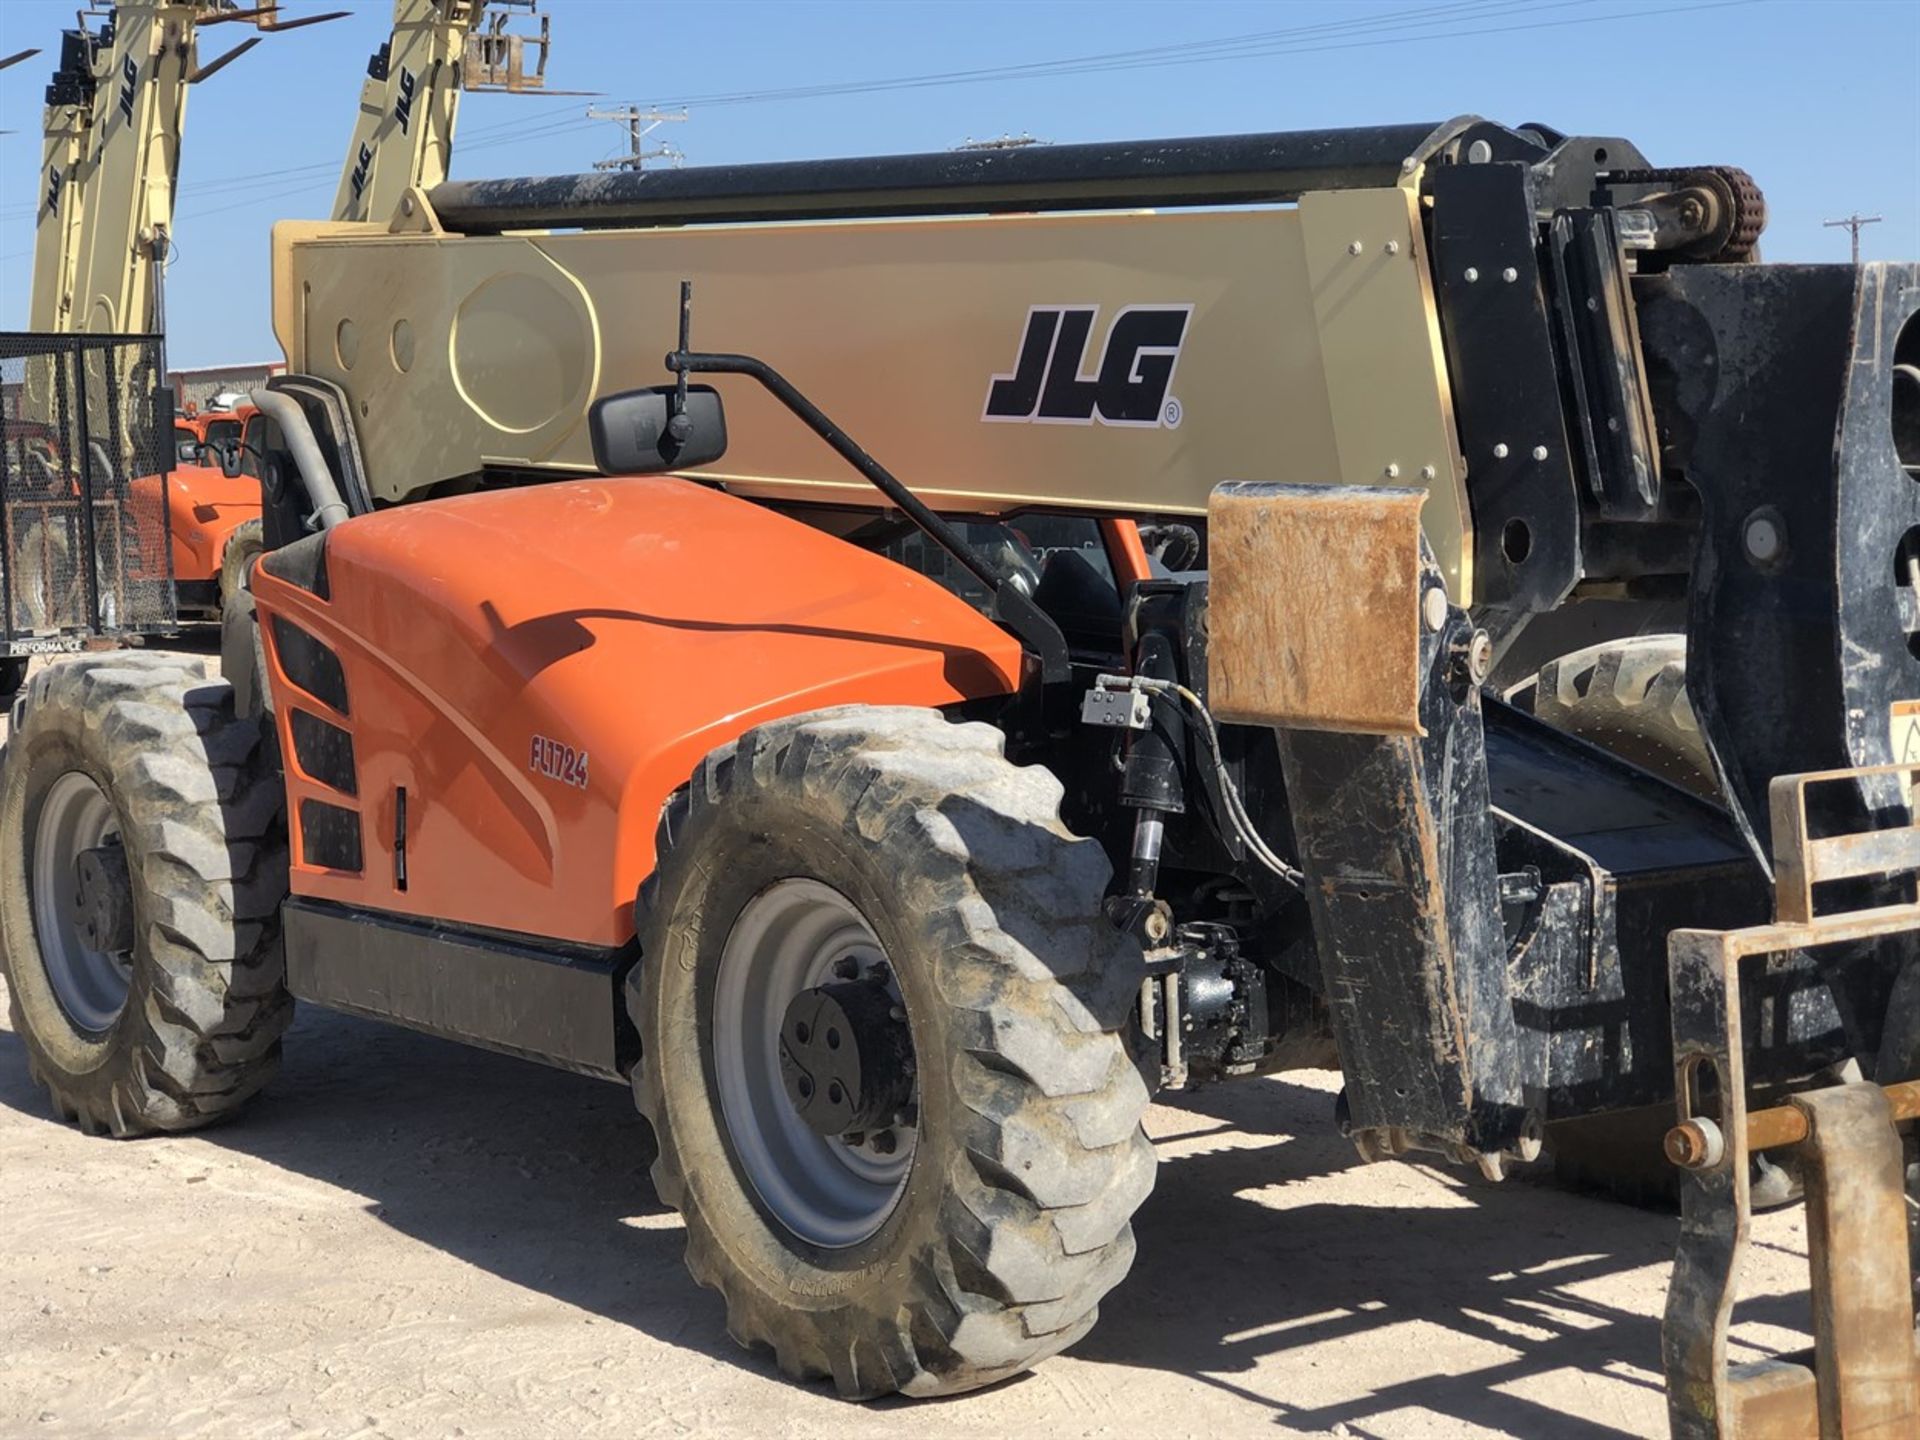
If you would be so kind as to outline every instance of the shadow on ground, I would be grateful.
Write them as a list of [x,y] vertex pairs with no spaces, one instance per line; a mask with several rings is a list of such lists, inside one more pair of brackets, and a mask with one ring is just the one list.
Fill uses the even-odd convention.
[[[1517,1436],[1615,1440],[1631,1432],[1517,1394],[1547,1387],[1529,1383],[1555,1372],[1578,1372],[1660,1390],[1659,1320],[1574,1291],[1627,1272],[1672,1262],[1677,1219],[1523,1181],[1468,1184],[1458,1208],[1368,1208],[1315,1202],[1278,1210],[1241,1194],[1353,1167],[1353,1151],[1332,1127],[1326,1092],[1275,1082],[1197,1092],[1179,1105],[1200,1121],[1209,1116],[1233,1130],[1291,1137],[1282,1147],[1218,1150],[1165,1164],[1157,1190],[1136,1220],[1141,1257],[1075,1355],[1106,1363],[1167,1369],[1218,1386],[1267,1409],[1281,1428],[1316,1433],[1343,1424],[1353,1436],[1370,1436],[1369,1418],[1397,1411],[1421,1411]],[[1458,1373],[1352,1386],[1360,1399],[1312,1408],[1290,1403],[1274,1376],[1255,1372],[1269,1358],[1412,1322],[1507,1349],[1509,1355]],[[1741,1305],[1740,1320],[1804,1327],[1805,1301],[1797,1297],[1758,1297]],[[1395,1374],[1411,1368],[1395,1356]]]
[[[533,1291],[690,1348],[774,1369],[733,1345],[713,1297],[695,1288],[681,1265],[682,1231],[648,1183],[652,1138],[624,1087],[304,1005],[288,1038],[282,1073],[240,1120],[200,1133],[210,1143],[364,1197],[369,1211],[396,1230]],[[19,1037],[0,1029],[0,1103],[54,1125],[44,1093],[30,1082]]]
[[[1671,1259],[1674,1220],[1520,1184],[1473,1187],[1457,1208],[1365,1208],[1316,1202],[1280,1209],[1253,1197],[1351,1168],[1354,1154],[1332,1129],[1326,1092],[1272,1081],[1183,1096],[1181,1133],[1230,1130],[1274,1137],[1278,1144],[1180,1155],[1167,1161],[1137,1224],[1141,1257],[1075,1355],[1098,1364],[1163,1370],[1237,1395],[1284,1431],[1369,1433],[1369,1417],[1412,1408],[1521,1436],[1616,1437],[1626,1432],[1513,1394],[1550,1371],[1575,1370],[1652,1386],[1659,1367],[1657,1320],[1571,1293],[1569,1287]],[[241,1122],[205,1133],[209,1142],[363,1196],[374,1214],[402,1233],[526,1288],[677,1345],[774,1374],[769,1358],[740,1352],[726,1334],[718,1300],[694,1287],[681,1266],[682,1233],[647,1183],[652,1141],[625,1088],[307,1007],[289,1038],[283,1075]],[[1416,1320],[1509,1348],[1507,1358],[1464,1372],[1383,1384],[1349,1403],[1312,1409],[1289,1403],[1271,1358]],[[0,1103],[53,1123],[14,1034],[0,1030]],[[1795,1326],[1803,1321],[1795,1300],[1759,1300],[1742,1317]]]

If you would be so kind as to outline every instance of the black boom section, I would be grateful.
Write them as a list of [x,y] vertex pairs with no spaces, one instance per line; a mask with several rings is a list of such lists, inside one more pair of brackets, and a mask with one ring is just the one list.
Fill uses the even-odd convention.
[[1436,134],[1435,124],[1404,125],[1054,146],[1002,151],[980,150],[549,177],[447,182],[430,191],[431,206],[447,230],[475,235],[531,227],[621,228],[702,223],[1082,209],[1141,205],[1176,206],[1289,202],[1307,191],[1389,186],[1400,181],[1404,163]]

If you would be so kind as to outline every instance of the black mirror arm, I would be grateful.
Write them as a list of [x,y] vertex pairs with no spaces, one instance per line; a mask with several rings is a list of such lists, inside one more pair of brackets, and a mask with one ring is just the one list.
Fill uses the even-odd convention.
[[[677,371],[674,393],[669,405],[668,437],[677,444],[684,444],[691,434],[692,423],[687,414],[688,372],[684,369]],[[690,323],[692,288],[691,281],[683,280],[680,287],[680,307],[676,353],[684,355],[690,352]]]
[[773,367],[750,355],[692,351],[685,349],[687,295],[683,289],[682,348],[668,354],[664,362],[683,388],[689,374],[738,374],[754,379],[898,507],[917,527],[969,571],[993,596],[993,617],[1027,645],[1040,662],[1043,683],[1052,684],[1070,679],[1069,651],[1063,635],[1055,623],[1023,591],[1005,581],[983,562],[953,526],[933,511]]

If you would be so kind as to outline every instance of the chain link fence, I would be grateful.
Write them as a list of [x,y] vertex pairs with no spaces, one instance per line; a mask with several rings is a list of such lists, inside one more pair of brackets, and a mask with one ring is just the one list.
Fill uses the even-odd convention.
[[173,462],[171,392],[164,385],[160,339],[152,336],[0,333],[0,655],[68,648],[87,636],[113,637],[175,628],[176,619],[167,500],[168,472]]

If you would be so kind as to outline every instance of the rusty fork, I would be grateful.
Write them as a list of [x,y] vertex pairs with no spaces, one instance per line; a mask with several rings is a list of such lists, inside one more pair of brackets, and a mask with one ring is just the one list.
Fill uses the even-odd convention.
[[[1794,1095],[1784,1107],[1747,1111],[1738,970],[1742,960],[1920,930],[1920,902],[1826,915],[1816,914],[1812,887],[1827,880],[1920,870],[1920,830],[1914,826],[1810,839],[1804,798],[1811,786],[1917,772],[1892,765],[1778,778],[1772,786],[1778,896],[1776,923],[1732,931],[1676,931],[1668,939],[1678,1120],[1666,1139],[1667,1156],[1681,1169],[1682,1227],[1662,1331],[1671,1431],[1677,1440],[1910,1440],[1920,1437],[1920,1339],[1916,1334],[1900,1124],[1920,1116],[1920,1081],[1890,1086],[1844,1084]],[[1749,1166],[1752,1153],[1794,1146],[1803,1163],[1815,1345],[1811,1351],[1728,1367],[1728,1329],[1750,1223]]]

